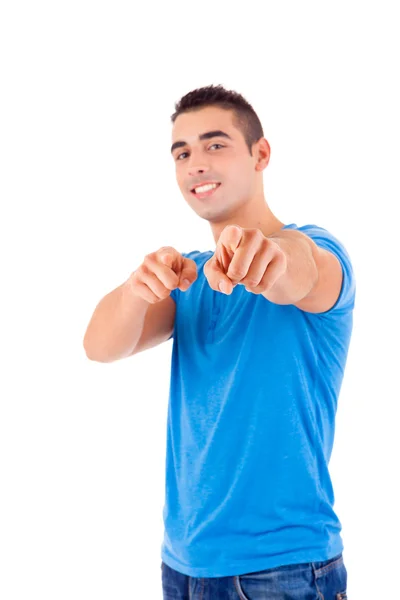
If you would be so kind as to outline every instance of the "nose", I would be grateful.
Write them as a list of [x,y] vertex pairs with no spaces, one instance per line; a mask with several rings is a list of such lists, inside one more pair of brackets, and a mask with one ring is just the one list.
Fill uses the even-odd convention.
[[188,170],[188,175],[191,177],[195,176],[198,174],[204,173],[208,171],[209,169],[207,166],[203,165],[201,166],[197,166],[189,167]]
[[204,161],[202,156],[196,155],[193,153],[189,158],[187,167],[188,171],[187,171],[189,176],[195,176],[200,173],[204,173],[208,171],[209,167]]

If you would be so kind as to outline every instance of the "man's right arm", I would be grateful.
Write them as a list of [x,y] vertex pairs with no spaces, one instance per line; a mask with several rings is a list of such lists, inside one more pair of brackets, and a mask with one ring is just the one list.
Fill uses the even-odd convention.
[[107,363],[122,359],[158,345],[168,340],[173,332],[176,308],[175,301],[169,296],[160,301],[153,304],[134,294],[129,279],[104,297],[96,307],[86,331],[83,344],[87,357],[91,360]]
[[195,261],[183,255],[172,247],[167,246],[147,255],[142,263],[123,284],[105,296],[97,305],[84,336],[84,346],[88,359],[100,362],[112,362],[132,355],[162,343],[170,338],[174,328],[176,307],[171,291],[178,288],[185,292],[197,278],[197,266]]

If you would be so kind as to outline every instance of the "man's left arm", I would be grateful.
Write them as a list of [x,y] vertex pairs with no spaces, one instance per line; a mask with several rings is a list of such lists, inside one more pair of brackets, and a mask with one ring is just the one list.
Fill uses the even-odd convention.
[[[291,304],[306,312],[317,313],[326,312],[334,306],[340,295],[343,281],[342,266],[335,254],[317,245],[313,239],[300,231],[284,229],[265,237],[259,229],[251,228],[243,228],[237,225],[229,225],[224,228],[219,237],[215,254],[204,264],[204,273],[212,289],[229,294],[237,284],[245,285],[247,291],[262,295],[273,303],[286,305]],[[348,294],[353,291],[353,287],[348,288]],[[337,246],[330,239],[330,245]],[[348,277],[351,270],[348,265]]]
[[296,230],[282,230],[266,237],[278,245],[285,255],[286,259],[286,269],[270,289],[262,294],[266,298],[273,303],[282,304],[291,304],[304,311],[314,313],[322,313],[332,308],[339,296],[341,290],[343,274],[341,265],[337,257],[332,253],[318,246],[310,237]]

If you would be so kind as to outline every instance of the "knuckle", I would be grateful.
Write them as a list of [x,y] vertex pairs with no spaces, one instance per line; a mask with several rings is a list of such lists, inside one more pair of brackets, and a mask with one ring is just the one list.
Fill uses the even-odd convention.
[[142,264],[132,273],[131,277],[132,281],[136,282],[141,280],[143,273],[143,264]]
[[258,281],[254,279],[250,279],[246,281],[246,285],[252,287],[256,287],[258,285]]
[[138,277],[138,275],[140,272],[140,267],[139,267],[133,271],[129,277],[130,281],[137,281]]
[[175,257],[182,257],[181,253],[180,253],[175,249],[172,247],[165,247],[163,254],[167,254],[175,259],[177,258]]
[[152,261],[154,260],[155,253],[152,253],[145,255],[143,262],[143,265],[147,265]]
[[146,275],[150,273],[151,272],[149,264],[148,265],[145,261],[139,268],[138,271],[140,274],[141,275],[145,274]]
[[245,274],[243,270],[244,269],[236,268],[235,267],[229,270],[229,271],[232,277],[242,279]]
[[260,229],[256,228],[250,228],[250,230],[249,230],[253,236],[259,237],[263,237],[261,232]]
[[246,236],[248,241],[260,240],[265,238],[263,237],[265,237],[259,229],[255,228],[249,228],[246,232]]

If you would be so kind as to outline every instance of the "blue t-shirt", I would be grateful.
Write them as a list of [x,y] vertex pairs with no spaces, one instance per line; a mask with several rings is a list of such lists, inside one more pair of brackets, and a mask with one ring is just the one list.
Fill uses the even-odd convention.
[[292,305],[277,305],[237,284],[229,296],[211,289],[203,271],[204,263],[212,257],[214,251],[182,253],[197,263],[198,278],[185,293],[177,289],[172,292],[176,307],[167,426],[165,505],[163,510],[164,536],[161,552],[162,560],[173,569],[193,577],[220,577],[237,575],[290,564],[327,560],[342,552],[341,524],[333,509],[334,494],[328,467],[334,439],[335,415],[351,338],[355,292],[355,280],[349,255],[341,242],[325,229],[314,225],[289,224],[283,228],[297,229],[312,238],[317,245],[334,253],[340,261],[343,272],[342,290],[335,306],[323,313],[307,313]]

